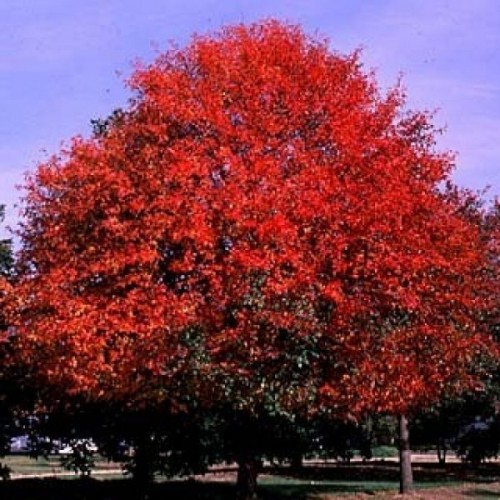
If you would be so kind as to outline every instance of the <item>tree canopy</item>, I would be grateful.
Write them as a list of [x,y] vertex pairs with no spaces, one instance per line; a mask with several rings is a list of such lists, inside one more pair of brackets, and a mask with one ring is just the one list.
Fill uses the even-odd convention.
[[26,185],[25,214],[12,320],[18,333],[21,357],[29,361],[36,376],[63,394],[86,394],[95,399],[123,399],[133,406],[167,401],[181,409],[187,396],[201,405],[228,404],[238,410],[312,411],[322,405],[338,415],[356,415],[369,410],[399,413],[436,399],[445,388],[470,384],[468,366],[487,341],[475,319],[483,301],[477,291],[487,249],[480,230],[462,211],[461,195],[451,196],[443,187],[453,168],[452,155],[435,151],[435,131],[427,113],[406,111],[404,93],[399,86],[383,94],[372,73],[364,71],[357,53],[345,56],[331,51],[327,42],[309,38],[300,28],[271,21],[225,28],[217,34],[195,37],[187,47],[168,51],[151,64],[139,66],[128,82],[135,95],[128,108],[99,123],[92,138],[76,137],[66,149],[38,167]]

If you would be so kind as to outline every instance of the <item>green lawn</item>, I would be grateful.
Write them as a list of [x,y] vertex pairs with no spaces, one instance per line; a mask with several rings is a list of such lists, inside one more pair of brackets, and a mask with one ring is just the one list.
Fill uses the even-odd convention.
[[[28,475],[39,474],[41,475],[66,473],[69,472],[61,466],[60,459],[60,455],[52,455],[47,459],[41,457],[37,459],[30,458],[29,456],[22,454],[17,455],[10,455],[4,458],[0,459],[1,463],[6,465],[11,469],[11,473],[15,478],[19,475]],[[109,462],[103,459],[97,459],[94,471],[102,472],[101,471],[117,470],[121,468],[119,464]]]
[[[31,479],[11,481],[0,484],[0,498],[4,499],[21,500],[121,500],[128,498],[139,498],[140,495],[130,480],[91,480]],[[259,495],[264,500],[308,499],[318,494],[345,494],[362,492],[371,493],[384,490],[394,490],[398,487],[396,483],[381,482],[376,483],[350,482],[321,482],[313,484],[307,481],[288,480],[280,478],[277,480],[265,479],[260,482]],[[156,483],[149,489],[149,498],[153,500],[167,498],[171,500],[229,500],[234,498],[234,485],[230,483],[210,482],[198,482],[186,480],[169,482]]]
[[[281,469],[281,475],[264,474],[259,480],[259,497],[263,500],[299,500],[330,499],[358,494],[374,495],[378,498],[386,498],[382,492],[387,491],[387,499],[398,490],[396,463],[372,463],[324,467],[306,467],[300,476],[290,477],[287,469]],[[98,475],[90,479],[82,479],[72,476],[62,478],[18,479],[0,483],[0,500],[122,500],[143,498],[130,479],[116,476]],[[430,488],[441,488],[439,495],[431,492],[427,498],[442,498],[447,500],[466,497],[456,496],[458,487],[469,484],[469,489],[466,498],[500,498],[499,485],[491,482],[499,479],[499,469],[497,464],[489,464],[473,472],[457,464],[452,464],[445,470],[429,465],[415,469],[417,481],[416,486],[422,492]],[[201,481],[189,480],[159,481],[151,486],[148,492],[148,500],[232,500],[234,496],[234,478],[222,473],[226,481]],[[52,456],[49,460],[41,459],[35,461],[26,456],[11,456],[2,461],[11,467],[14,474],[52,474],[65,471],[60,466],[58,456]],[[95,470],[100,471],[119,469],[119,465],[100,460]],[[454,496],[447,496],[448,489]]]
[[[4,482],[0,484],[0,499],[5,500],[114,500],[137,499],[142,497],[140,492],[136,490],[131,480],[116,480],[76,479],[72,480],[50,479],[29,479]],[[324,481],[312,483],[308,481],[292,480],[281,478],[264,478],[259,485],[259,498],[263,500],[313,500],[320,495],[347,496],[358,493],[372,495],[378,492],[389,491],[393,494],[397,491],[398,483],[381,481],[377,482],[347,481]],[[173,500],[234,500],[234,484],[221,482],[202,482],[185,480],[162,482],[152,485],[148,491],[148,500],[168,499]],[[440,485],[435,483],[427,483],[425,487],[435,487]],[[483,492],[488,493],[488,485],[484,485]]]

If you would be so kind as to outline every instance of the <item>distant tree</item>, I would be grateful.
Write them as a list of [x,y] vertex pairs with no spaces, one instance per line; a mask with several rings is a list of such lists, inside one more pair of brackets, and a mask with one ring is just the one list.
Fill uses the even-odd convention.
[[93,400],[120,402],[127,408],[155,408],[162,404],[181,413],[187,398],[201,410],[228,409],[227,422],[247,422],[245,439],[237,443],[239,498],[253,498],[262,450],[257,448],[260,418],[296,418],[327,408],[333,417],[352,420],[372,411],[399,415],[405,491],[410,488],[407,414],[437,399],[445,389],[466,387],[473,382],[468,368],[485,341],[476,323],[478,270],[484,264],[485,246],[477,227],[460,212],[460,203],[441,189],[453,166],[451,156],[434,151],[435,132],[426,113],[403,112],[404,94],[399,88],[382,95],[373,76],[363,71],[357,53],[345,57],[329,50],[327,42],[310,39],[299,28],[272,21],[226,28],[216,35],[196,38],[185,49],[171,50],[135,73],[129,82],[136,93],[132,104],[115,119],[96,125],[92,139],[75,138],[68,149],[39,167],[27,183],[15,308],[12,319],[19,337],[19,355],[29,363],[38,383],[58,389],[55,395],[82,395]]
[[[0,275],[3,277],[7,277],[12,273],[14,261],[12,250],[12,239],[2,239],[0,242]],[[0,223],[3,223],[5,215],[5,206],[0,204]]]
[[[444,466],[449,453],[457,452],[459,456],[465,457],[465,449],[472,452],[472,446],[474,442],[472,438],[475,430],[485,431],[495,419],[495,410],[491,397],[486,390],[479,393],[471,393],[450,398],[444,398],[438,403],[417,413],[412,423],[413,442],[420,448],[430,448],[436,450],[439,463]],[[498,442],[490,441],[490,450],[498,448]],[[478,450],[472,454],[479,456],[482,453]]]
[[[10,449],[11,438],[14,430],[14,420],[12,410],[12,386],[11,375],[8,370],[6,360],[9,353],[8,328],[8,323],[2,305],[2,300],[6,293],[9,293],[9,279],[12,273],[13,265],[12,244],[10,239],[4,239],[0,241],[0,456],[4,456]],[[4,477],[8,476],[9,472],[8,468],[0,464],[0,475]],[[5,207],[0,204],[0,224],[3,223],[5,212]]]

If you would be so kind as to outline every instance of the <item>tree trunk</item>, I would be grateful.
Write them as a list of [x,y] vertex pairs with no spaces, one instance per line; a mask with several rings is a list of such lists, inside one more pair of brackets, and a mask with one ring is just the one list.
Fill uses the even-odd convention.
[[261,461],[251,458],[245,457],[238,461],[238,468],[236,490],[237,488],[237,500],[255,500],[257,497],[257,478],[261,465]]
[[410,493],[413,488],[413,481],[411,460],[408,421],[405,415],[399,415],[399,446],[400,480],[400,493],[403,494]]
[[299,454],[294,454],[290,462],[290,465],[293,470],[298,470],[302,469],[303,465],[303,459],[302,455],[298,453]]
[[438,439],[437,448],[437,452],[439,465],[443,466],[444,467],[446,463],[446,458],[447,450],[446,443],[444,440]]
[[135,494],[138,499],[143,500],[148,500],[150,488],[154,478],[154,453],[151,447],[151,440],[149,434],[146,434],[137,438],[134,448],[134,454],[129,469],[132,474],[133,481],[135,485]]

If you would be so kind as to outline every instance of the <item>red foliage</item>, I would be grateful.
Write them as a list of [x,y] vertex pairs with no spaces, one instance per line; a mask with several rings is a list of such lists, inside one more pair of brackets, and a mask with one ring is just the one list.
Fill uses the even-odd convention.
[[27,184],[26,223],[22,231],[21,277],[16,290],[20,303],[15,320],[24,357],[43,379],[70,393],[87,392],[94,396],[158,399],[173,397],[176,376],[186,377],[193,364],[193,337],[198,350],[196,389],[209,398],[223,397],[225,390],[241,406],[277,399],[286,406],[310,401],[319,387],[325,403],[340,411],[374,409],[400,411],[435,398],[446,385],[465,383],[467,367],[482,341],[471,312],[478,307],[476,270],[482,266],[485,249],[478,228],[459,212],[459,200],[444,196],[438,186],[450,176],[452,157],[434,152],[434,131],[425,113],[403,113],[403,93],[397,88],[382,96],[372,75],[363,72],[357,53],[346,57],[329,51],[326,43],[307,38],[300,29],[273,22],[231,27],[214,36],[195,38],[186,49],[169,51],[150,65],[138,68],[129,83],[137,94],[129,109],[118,115],[93,139],[76,138],[69,149],[38,168]]

